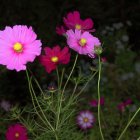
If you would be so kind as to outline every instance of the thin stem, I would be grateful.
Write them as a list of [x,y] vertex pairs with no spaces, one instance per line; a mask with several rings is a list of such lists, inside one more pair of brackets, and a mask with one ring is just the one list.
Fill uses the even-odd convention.
[[98,118],[99,128],[102,139],[103,140],[104,140],[104,138],[101,126],[100,113],[100,86],[101,72],[101,63],[100,56],[98,56],[99,62],[99,66],[98,79]]
[[79,95],[80,97],[80,95],[84,90],[87,86],[88,84],[93,78],[97,73],[99,71],[97,71],[94,73],[93,74],[88,80],[84,86],[80,91],[75,97],[74,99],[76,99]]
[[60,84],[60,80],[58,68],[56,70],[57,76],[58,88],[59,90]]
[[60,116],[62,103],[62,100],[65,89],[68,83],[73,72],[76,65],[77,59],[78,59],[78,55],[77,53],[75,60],[71,71],[65,84],[62,92],[60,96],[59,104],[58,109],[58,111],[56,123],[56,129],[57,131],[58,127]]
[[35,94],[35,92],[32,85],[31,81],[30,80],[30,85],[33,92],[34,96],[39,108],[40,108],[40,110],[46,121],[54,133],[56,140],[58,140],[58,137],[55,130],[51,124],[46,117],[39,103]]
[[65,70],[65,68],[63,68],[62,73],[60,80],[60,90],[61,88],[63,79]]
[[37,114],[44,124],[46,125],[46,122],[45,121],[38,112],[36,108],[35,103],[33,97],[32,91],[30,87],[30,79],[27,71],[26,69],[26,73],[28,82],[29,90],[31,97],[34,108]]
[[140,106],[138,109],[130,120],[120,135],[118,139],[119,140],[121,140],[122,137],[128,128],[131,123],[139,112],[140,110]]
[[30,82],[30,86],[33,92],[34,97],[41,112],[44,117],[44,118],[52,130],[55,132],[54,128],[52,126],[46,117],[39,103],[35,94],[35,92],[32,85],[31,80]]
[[77,54],[75,59],[74,64],[71,71],[65,84],[63,89],[62,94],[63,94],[68,83],[73,72],[76,65],[77,60],[78,58],[78,54]]

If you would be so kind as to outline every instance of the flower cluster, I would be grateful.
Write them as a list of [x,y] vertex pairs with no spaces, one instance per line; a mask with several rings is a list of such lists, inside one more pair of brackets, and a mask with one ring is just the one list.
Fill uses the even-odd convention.
[[94,26],[92,19],[88,18],[84,20],[83,21],[80,17],[80,13],[78,11],[74,11],[67,14],[67,17],[64,17],[63,20],[66,27],[65,29],[64,26],[58,27],[56,28],[56,32],[60,35],[65,34],[65,35],[67,38],[67,43],[69,47],[77,52],[77,53],[90,56],[92,58],[96,57],[95,56],[95,47],[99,47],[101,44],[98,38],[93,36],[90,32],[93,31],[93,24]]

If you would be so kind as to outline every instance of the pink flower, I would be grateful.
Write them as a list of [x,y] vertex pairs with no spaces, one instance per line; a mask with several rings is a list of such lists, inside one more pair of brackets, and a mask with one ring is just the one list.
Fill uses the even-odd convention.
[[16,125],[11,125],[8,129],[6,133],[6,140],[28,140],[27,135],[27,131],[25,127],[23,125],[19,124],[14,124]]
[[94,116],[90,111],[86,110],[85,111],[81,111],[77,117],[77,123],[80,128],[84,130],[85,130],[92,127],[94,122],[95,122],[95,120]]
[[69,46],[71,48],[80,54],[86,55],[90,54],[93,57],[95,57],[94,52],[94,48],[95,46],[99,46],[100,44],[100,43],[99,39],[93,36],[88,32],[83,32],[82,34],[81,30],[75,30],[75,33],[73,30],[69,30],[66,32],[67,38],[67,43]]
[[71,12],[66,15],[68,16],[63,18],[64,23],[68,29],[75,29],[85,31],[89,30],[87,31],[91,30],[89,31],[95,31],[90,29],[92,29],[94,24],[91,18],[88,18],[84,20],[83,21],[80,17],[80,13],[77,11],[73,11],[75,12]]
[[45,47],[44,49],[45,53],[46,54],[39,57],[41,58],[39,58],[42,65],[45,66],[46,71],[49,73],[53,70],[54,70],[56,69],[58,64],[68,64],[70,60],[70,56],[69,49],[68,47],[64,47],[61,51],[60,48],[61,50],[60,46],[56,45],[58,46],[53,47],[53,49],[49,48],[50,47]]
[[[98,100],[93,99],[89,102],[90,106],[95,107],[99,106],[98,105]],[[104,105],[104,101],[105,103],[104,97],[101,97],[100,100],[100,105]]]
[[67,30],[63,27],[65,26],[59,26],[61,27],[56,27],[56,33],[59,35],[65,35],[66,31]]
[[16,71],[25,70],[26,68],[26,63],[29,62],[33,62],[36,56],[40,55],[41,51],[41,47],[40,46],[42,45],[40,41],[41,40],[36,40],[37,36],[33,30],[32,31],[32,27],[28,28],[27,26],[17,25],[16,25],[12,27],[6,27],[5,30],[1,31],[0,32],[0,64],[4,65],[8,68],[7,69],[13,70],[15,69]]

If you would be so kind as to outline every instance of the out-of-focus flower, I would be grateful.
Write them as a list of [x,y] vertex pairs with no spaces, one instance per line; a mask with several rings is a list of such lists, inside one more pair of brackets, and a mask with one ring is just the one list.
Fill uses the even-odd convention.
[[120,103],[117,107],[119,111],[124,112],[125,111],[125,107],[124,103]]
[[66,31],[67,30],[63,27],[65,26],[60,26],[59,28],[57,25],[56,29],[56,33],[59,35],[65,35]]
[[74,29],[85,31],[95,31],[92,29],[94,24],[91,18],[86,18],[88,19],[82,20],[80,17],[80,13],[77,11],[73,11],[75,12],[71,12],[66,15],[68,16],[63,18],[64,23],[68,29],[71,29],[76,30]]
[[33,62],[36,56],[40,55],[41,51],[41,45],[42,45],[40,40],[36,40],[37,36],[33,30],[32,31],[32,27],[28,28],[27,26],[17,25],[16,25],[12,27],[7,27],[2,31],[0,31],[0,64],[5,65],[9,70],[13,70],[15,69],[16,71],[25,70],[26,68],[26,63],[29,62]]
[[132,22],[128,20],[127,22],[126,20],[126,24],[129,26],[132,26]]
[[[93,99],[89,102],[90,106],[95,107],[99,106],[98,105],[98,100],[94,99]],[[104,97],[101,97],[100,100],[100,105],[104,105],[105,101]]]
[[118,30],[119,29],[123,27],[123,23],[119,22],[120,23],[115,23],[114,22],[113,27]]
[[69,30],[66,32],[67,38],[67,43],[69,46],[71,48],[80,54],[86,55],[90,55],[89,54],[93,57],[95,57],[94,51],[94,47],[96,46],[100,46],[101,43],[100,43],[99,39],[93,36],[88,32],[83,32],[82,34],[81,30],[75,30],[75,33],[73,30]]
[[82,111],[78,114],[77,119],[77,123],[80,128],[84,130],[85,130],[92,127],[95,121],[95,117],[94,116],[90,111],[86,110],[84,111]]
[[140,73],[140,62],[136,62],[135,65],[135,71],[138,73]]
[[119,111],[124,112],[126,107],[132,104],[132,100],[130,99],[129,99],[125,100],[125,101],[120,103],[117,107]]
[[122,41],[127,42],[129,39],[128,35],[123,35],[122,37]]
[[106,57],[102,57],[101,60],[103,63],[107,62],[107,58]]
[[6,111],[10,111],[11,105],[9,101],[3,100],[0,102],[0,107]]
[[13,125],[9,126],[9,127],[6,133],[6,140],[28,140],[27,134],[27,130],[26,129],[23,125],[19,124],[17,124]]
[[68,47],[65,47],[61,50],[60,46],[56,45],[58,46],[53,47],[52,49],[48,47],[46,47],[44,48],[45,54],[46,55],[41,55],[39,58],[40,62],[45,68],[48,73],[52,72],[51,71],[56,69],[58,64],[68,64],[70,60],[70,56],[69,49]]

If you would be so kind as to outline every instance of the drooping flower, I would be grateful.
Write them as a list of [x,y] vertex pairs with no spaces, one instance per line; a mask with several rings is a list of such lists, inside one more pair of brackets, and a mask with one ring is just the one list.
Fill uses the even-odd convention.
[[94,24],[91,18],[86,18],[88,19],[82,20],[80,17],[80,13],[77,11],[73,11],[75,12],[71,12],[67,14],[67,17],[65,17],[64,16],[63,21],[65,25],[68,29],[73,29],[76,30],[74,29],[85,31],[95,31],[93,30],[92,29]]
[[13,125],[9,126],[9,127],[6,133],[6,140],[28,140],[27,134],[27,130],[26,129],[23,125],[19,124],[17,124]]
[[58,46],[53,47],[52,49],[48,47],[45,47],[44,49],[45,53],[46,54],[39,57],[41,58],[39,58],[42,65],[45,66],[46,71],[49,73],[51,72],[51,71],[56,69],[58,64],[68,64],[70,60],[70,56],[69,49],[68,47],[65,47],[61,50],[60,46],[56,45]]
[[82,34],[81,30],[75,30],[75,33],[73,30],[69,30],[66,32],[67,38],[67,43],[69,46],[71,48],[80,54],[86,55],[90,55],[91,57],[95,57],[94,51],[94,47],[96,46],[100,46],[101,43],[100,43],[99,39],[93,36],[88,32],[83,32]]
[[59,35],[65,35],[66,31],[67,30],[63,27],[65,26],[60,26],[59,28],[57,25],[56,29],[56,33]]
[[95,121],[94,115],[89,111],[87,110],[83,111],[82,111],[78,114],[77,119],[77,123],[80,128],[84,130],[85,130],[92,127]]
[[37,40],[37,36],[33,30],[32,31],[32,27],[29,27],[21,25],[16,25],[12,27],[7,27],[2,31],[0,31],[0,64],[5,65],[9,70],[13,70],[15,69],[17,71],[25,70],[27,62],[33,62],[36,56],[40,55],[41,51],[41,45],[42,45],[40,40]]
[[[99,106],[98,105],[98,100],[94,99],[93,99],[89,102],[90,106],[95,107]],[[101,97],[100,100],[100,105],[104,105],[105,101],[104,97]]]

